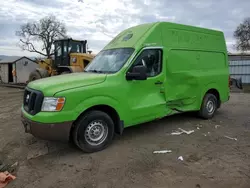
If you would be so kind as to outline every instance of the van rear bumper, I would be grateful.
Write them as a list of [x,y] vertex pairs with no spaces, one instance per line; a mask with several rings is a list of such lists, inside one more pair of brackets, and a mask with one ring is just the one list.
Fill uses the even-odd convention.
[[68,142],[70,137],[70,133],[71,127],[73,122],[53,123],[41,123],[29,120],[29,119],[24,116],[23,112],[21,112],[21,120],[22,122],[26,133],[29,133],[38,138],[45,140],[57,141]]

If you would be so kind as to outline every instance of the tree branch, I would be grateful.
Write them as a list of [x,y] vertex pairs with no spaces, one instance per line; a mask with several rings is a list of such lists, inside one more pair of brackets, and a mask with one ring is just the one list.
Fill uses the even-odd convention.
[[[22,49],[27,50],[31,52],[35,52],[41,55],[49,57],[55,53],[51,52],[53,45],[54,41],[62,37],[66,37],[66,29],[64,25],[64,24],[57,20],[55,16],[51,15],[43,18],[37,22],[29,23],[22,25],[19,31],[16,31],[16,35],[20,37],[20,41],[22,44]],[[42,42],[42,46],[41,51],[37,50],[34,45],[34,41]]]
[[45,56],[47,55],[41,52],[36,50],[33,44],[27,41],[26,42],[21,39],[20,40],[21,42],[27,46],[27,50],[31,52],[35,52],[41,55]]
[[236,49],[245,52],[243,51],[247,51],[250,50],[250,18],[244,18],[246,19],[242,22],[244,23],[239,24],[239,25],[234,32],[234,36],[236,40]]

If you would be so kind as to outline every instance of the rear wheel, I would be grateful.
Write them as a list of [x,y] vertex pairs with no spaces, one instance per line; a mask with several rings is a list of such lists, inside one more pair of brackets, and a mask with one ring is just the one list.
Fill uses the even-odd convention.
[[96,152],[104,149],[111,144],[114,134],[114,125],[113,121],[108,114],[105,113],[101,111],[90,111],[80,118],[75,127],[73,131],[73,138],[75,145],[79,147],[82,151],[89,153]]
[[40,79],[42,78],[40,74],[36,71],[34,71],[30,73],[29,78],[29,82]]
[[218,106],[218,100],[216,96],[210,93],[209,93],[207,94],[206,94],[204,98],[199,112],[199,116],[205,119],[209,119],[212,118],[217,110]]

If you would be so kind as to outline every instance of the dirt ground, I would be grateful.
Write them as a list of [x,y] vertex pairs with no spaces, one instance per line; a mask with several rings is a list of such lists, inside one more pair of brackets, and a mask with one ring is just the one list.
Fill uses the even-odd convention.
[[[126,129],[122,136],[117,136],[111,146],[103,151],[91,154],[86,154],[67,144],[39,140],[30,135],[25,133],[20,120],[20,109],[23,91],[18,89],[0,87],[0,156],[5,162],[12,163],[18,162],[17,170],[13,172],[17,178],[6,187],[19,188],[54,188],[65,187],[88,188],[107,188],[111,187],[118,188],[140,188],[144,187],[165,188],[169,187],[174,188],[209,188],[216,187],[229,188],[233,187],[242,188],[250,188],[250,94],[232,93],[230,101],[221,108],[213,120],[201,120],[189,114],[177,115],[153,122]],[[170,135],[179,128],[187,130],[194,130],[193,134]],[[153,154],[154,150],[172,150],[172,153],[160,154]],[[180,156],[184,157],[183,161],[176,159]],[[226,136],[237,139],[231,139],[224,137]]]

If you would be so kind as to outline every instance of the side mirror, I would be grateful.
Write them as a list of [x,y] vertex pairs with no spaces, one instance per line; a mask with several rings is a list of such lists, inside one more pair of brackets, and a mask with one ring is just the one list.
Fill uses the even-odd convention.
[[127,72],[126,77],[127,80],[146,80],[147,78],[146,67],[142,65],[138,65],[138,66],[133,67],[132,72]]

